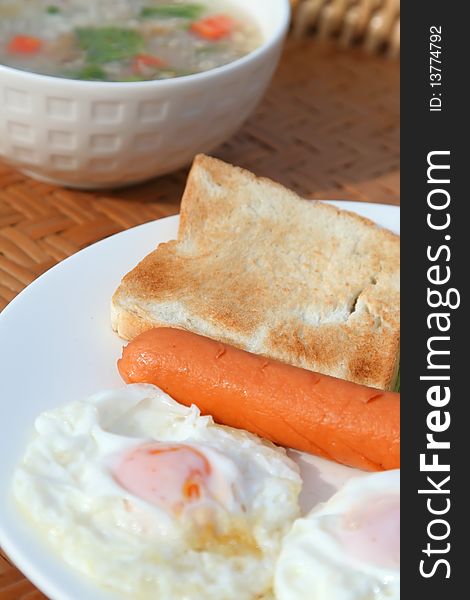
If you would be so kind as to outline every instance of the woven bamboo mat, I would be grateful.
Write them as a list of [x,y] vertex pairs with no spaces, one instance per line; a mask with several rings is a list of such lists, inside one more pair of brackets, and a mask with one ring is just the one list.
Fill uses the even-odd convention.
[[[279,69],[263,102],[238,134],[214,153],[218,157],[279,181],[308,198],[343,199],[399,204],[399,66],[397,62],[365,54],[359,49],[340,50],[337,45],[321,44],[312,40],[292,41],[288,43]],[[0,163],[0,310],[19,292],[39,275],[61,260],[97,240],[144,222],[177,213],[188,169],[126,190],[94,193],[75,192],[37,182]],[[0,600],[38,600],[43,597],[7,560],[0,556]]]

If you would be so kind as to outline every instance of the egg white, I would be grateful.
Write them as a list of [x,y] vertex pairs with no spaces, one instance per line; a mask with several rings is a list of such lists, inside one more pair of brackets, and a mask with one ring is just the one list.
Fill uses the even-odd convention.
[[[86,400],[72,403],[39,416],[35,424],[36,436],[27,447],[23,461],[14,474],[13,493],[23,512],[46,536],[48,541],[67,562],[102,585],[132,599],[191,600],[252,600],[272,597],[272,583],[275,564],[283,537],[299,514],[298,496],[302,484],[297,467],[282,450],[246,432],[216,425],[210,416],[202,417],[195,406],[188,408],[178,404],[156,387],[148,385],[131,385],[121,390],[102,392]],[[222,503],[205,502],[180,517],[131,493],[119,485],[113,476],[113,467],[124,452],[153,441],[183,443],[199,449],[207,457],[220,480],[228,482],[233,493],[226,496]]]
[[[399,557],[392,557],[388,564],[380,564],[380,561],[366,560],[352,549],[345,547],[342,532],[345,516],[358,509],[372,509],[378,498],[397,501],[399,494],[399,470],[384,472],[356,477],[348,481],[329,501],[314,508],[306,517],[296,520],[291,530],[284,539],[280,556],[277,562],[274,587],[276,600],[399,600],[400,593]],[[394,521],[387,526],[395,527]]]

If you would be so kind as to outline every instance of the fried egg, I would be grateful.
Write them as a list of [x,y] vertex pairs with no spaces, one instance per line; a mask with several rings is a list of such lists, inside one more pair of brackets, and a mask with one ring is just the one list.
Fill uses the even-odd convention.
[[214,424],[210,416],[201,416],[197,407],[185,408],[152,385],[131,385],[119,391],[107,391],[43,414],[35,422],[36,435],[27,448],[23,461],[15,472],[13,493],[22,510],[66,561],[102,585],[132,599],[193,600],[251,600],[272,597],[273,572],[283,537],[299,514],[298,498],[302,482],[297,467],[282,450],[246,432]]
[[399,552],[400,547],[399,532],[400,507],[399,502],[399,470],[356,477],[350,480],[327,502],[313,509],[307,516],[296,521],[283,543],[275,574],[275,592],[277,600],[398,600],[400,595]]

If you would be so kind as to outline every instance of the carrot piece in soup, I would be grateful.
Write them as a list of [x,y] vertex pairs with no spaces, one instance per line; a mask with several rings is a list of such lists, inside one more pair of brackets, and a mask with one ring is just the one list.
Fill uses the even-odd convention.
[[161,59],[155,56],[147,54],[139,54],[134,57],[132,64],[132,70],[134,74],[139,75],[144,75],[146,71],[158,69],[164,66],[165,62]]
[[230,17],[223,15],[215,15],[200,20],[193,23],[190,28],[192,32],[208,40],[216,41],[229,36],[232,32],[236,24],[236,21]]
[[30,36],[22,35],[15,35],[10,41],[7,48],[10,53],[17,54],[36,54],[41,48],[43,44],[42,40],[38,38]]

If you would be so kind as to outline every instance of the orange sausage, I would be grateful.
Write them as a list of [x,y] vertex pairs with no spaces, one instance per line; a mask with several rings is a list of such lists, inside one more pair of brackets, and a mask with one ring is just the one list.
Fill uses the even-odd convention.
[[137,337],[124,348],[122,358],[117,362],[120,373],[126,383],[151,383],[157,385],[177,401],[185,405],[196,404],[203,414],[210,414],[219,423],[248,430],[281,445],[332,459],[343,464],[367,470],[382,470],[400,468],[400,433],[399,416],[400,394],[382,391],[306,370],[265,358],[186,331],[168,328],[156,328],[147,331]]

